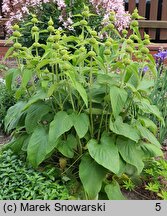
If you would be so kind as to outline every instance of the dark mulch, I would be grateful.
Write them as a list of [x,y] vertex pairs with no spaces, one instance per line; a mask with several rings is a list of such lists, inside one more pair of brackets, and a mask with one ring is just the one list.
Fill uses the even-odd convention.
[[4,145],[5,144],[11,140],[11,137],[9,135],[5,135],[0,133],[0,145]]
[[145,189],[144,185],[140,185],[140,187],[134,188],[136,189],[132,191],[128,191],[124,190],[122,191],[125,197],[129,200],[156,200],[160,198],[156,195],[156,193],[151,192]]

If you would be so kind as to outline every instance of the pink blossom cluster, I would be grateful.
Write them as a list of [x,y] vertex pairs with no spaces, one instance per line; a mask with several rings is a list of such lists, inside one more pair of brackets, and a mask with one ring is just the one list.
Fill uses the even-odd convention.
[[[42,8],[43,4],[48,3],[55,3],[55,4],[60,12],[59,21],[62,25],[62,27],[67,28],[71,30],[73,30],[72,24],[73,24],[72,18],[72,14],[68,14],[66,8],[67,10],[67,4],[66,6],[65,0],[3,0],[2,10],[3,14],[7,17],[9,17],[9,21],[6,22],[6,25],[8,33],[11,33],[12,29],[11,27],[14,21],[19,21],[23,19],[24,19],[25,15],[29,14],[32,9],[38,11],[38,9],[42,10]],[[122,30],[124,28],[128,27],[128,25],[130,21],[130,16],[128,12],[125,12],[124,5],[124,0],[89,0],[89,1],[93,6],[95,9],[97,14],[105,16],[103,18],[103,22],[104,24],[108,23],[109,17],[111,12],[114,11],[115,13],[115,24],[118,29],[118,30]]]
[[65,4],[64,0],[3,0],[2,7],[2,11],[5,16],[9,17],[9,21],[6,22],[6,27],[9,33],[11,32],[11,28],[13,21],[19,21],[23,19],[25,15],[29,14],[31,9],[34,8],[42,8],[42,4],[45,3],[56,3],[58,10],[62,11],[66,8],[66,4]]
[[127,28],[129,26],[130,20],[130,15],[129,13],[125,11],[124,6],[124,1],[122,0],[89,0],[90,2],[96,10],[97,13],[99,14],[103,13],[104,14],[103,23],[107,23],[109,19],[110,13],[114,11],[115,13],[115,24],[120,32],[123,28]]

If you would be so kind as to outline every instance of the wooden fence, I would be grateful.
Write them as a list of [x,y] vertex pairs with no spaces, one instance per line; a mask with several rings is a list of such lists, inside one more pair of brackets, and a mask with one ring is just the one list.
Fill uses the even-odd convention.
[[148,33],[149,34],[151,39],[156,42],[167,42],[167,0],[128,0],[128,1],[125,5],[126,10],[130,10],[129,11],[131,14],[137,6],[140,15],[146,18],[145,20],[141,20],[140,19],[139,24],[141,31],[142,35],[144,31]]

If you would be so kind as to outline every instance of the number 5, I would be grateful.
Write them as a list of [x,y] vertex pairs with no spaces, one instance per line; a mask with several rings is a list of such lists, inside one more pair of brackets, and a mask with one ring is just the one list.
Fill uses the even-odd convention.
[[156,203],[155,208],[156,211],[160,211],[161,209],[161,203]]

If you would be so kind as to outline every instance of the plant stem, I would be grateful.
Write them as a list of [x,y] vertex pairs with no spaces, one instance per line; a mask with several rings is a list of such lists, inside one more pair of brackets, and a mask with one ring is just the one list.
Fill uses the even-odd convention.
[[108,113],[106,113],[105,123],[105,127],[107,132],[109,131],[108,122]]
[[55,67],[56,72],[57,82],[59,81],[58,66],[58,64],[56,64]]
[[[108,105],[106,104],[105,108],[104,106],[103,109],[103,110],[101,118],[98,132],[97,138],[98,142],[100,139],[101,131],[104,117],[104,112]],[[107,114],[106,113],[106,115],[107,115]]]
[[82,154],[69,166],[62,174],[62,175],[68,171],[79,159],[84,155]]
[[122,74],[121,85],[121,87],[123,87],[126,74],[126,67],[125,67]]
[[[92,108],[92,97],[90,93],[90,105],[89,110],[90,116],[91,130],[91,136],[93,139],[94,131],[93,119]],[[90,80],[89,91],[89,93],[92,86],[93,81],[92,66],[92,58],[91,56],[90,65]]]
[[98,131],[98,136],[97,139],[99,143],[100,138],[102,125],[103,121],[104,114],[104,110],[103,110],[100,123]]
[[37,47],[36,49],[36,56],[38,57],[39,56],[38,49]]
[[29,97],[31,97],[30,91],[29,91],[28,87],[26,87],[26,91],[27,91]]
[[77,137],[78,142],[79,146],[78,144],[79,150],[79,154],[82,155],[82,144],[80,139],[78,135]]
[[52,65],[52,82],[54,85],[54,65]]
[[73,99],[71,91],[70,84],[68,83],[69,94],[72,106],[74,112],[75,111],[76,111]]

